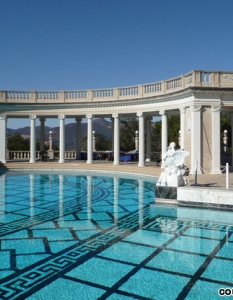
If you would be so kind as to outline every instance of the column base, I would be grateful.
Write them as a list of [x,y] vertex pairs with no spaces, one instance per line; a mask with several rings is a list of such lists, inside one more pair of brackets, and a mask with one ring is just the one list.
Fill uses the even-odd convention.
[[138,167],[145,167],[145,164],[138,164]]
[[28,162],[30,163],[35,163],[35,159],[33,159]]
[[0,163],[6,163],[6,160],[0,160]]
[[120,164],[119,161],[117,162],[113,162],[113,165],[119,165]]
[[65,163],[65,161],[63,160],[59,160],[59,163]]
[[85,163],[89,164],[93,164],[93,161],[88,161]]

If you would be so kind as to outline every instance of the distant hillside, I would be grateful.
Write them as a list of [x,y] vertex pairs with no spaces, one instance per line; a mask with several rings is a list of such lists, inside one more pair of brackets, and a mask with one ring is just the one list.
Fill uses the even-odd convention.
[[[111,139],[112,133],[112,123],[104,119],[95,119],[93,122],[93,129],[96,133],[101,134],[107,139]],[[76,137],[76,122],[65,125],[65,137],[66,149],[74,149],[75,145]],[[55,144],[59,144],[59,127],[49,127],[45,126],[45,142],[49,140],[49,131],[53,131],[53,143]],[[7,135],[13,135],[17,133],[21,134],[24,138],[30,138],[30,127],[28,126],[23,128],[13,129],[7,128]],[[82,137],[86,135],[87,131],[87,123],[81,123],[81,133]],[[36,126],[36,140],[40,141],[40,126]]]

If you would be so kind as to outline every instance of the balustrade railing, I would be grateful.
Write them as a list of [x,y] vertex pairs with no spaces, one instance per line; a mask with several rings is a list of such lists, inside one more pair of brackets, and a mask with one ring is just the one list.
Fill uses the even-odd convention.
[[180,87],[182,85],[182,81],[181,77],[179,78],[178,78],[171,80],[167,81],[167,87],[166,85],[167,90],[169,90]]
[[136,86],[134,87],[120,88],[120,96],[124,96],[137,95],[138,93],[138,86]]
[[37,98],[40,99],[59,99],[60,93],[61,92],[53,91],[50,91],[46,92],[37,92]]
[[115,100],[120,99],[120,100],[132,98],[141,98],[155,95],[161,95],[173,92],[174,89],[179,90],[188,87],[203,86],[226,87],[233,87],[233,72],[195,70],[181,76],[163,81],[140,85],[125,87],[114,88],[94,90],[68,91],[37,91],[39,92],[31,91],[0,91],[0,102],[14,102],[18,101],[27,102],[45,102],[53,100],[60,102],[71,102],[72,100],[81,101],[85,99],[85,101],[102,100]]
[[64,93],[66,94],[65,95],[66,99],[74,99],[87,98],[87,93],[88,95],[87,91],[68,91]]
[[65,151],[65,159],[76,159],[76,152],[74,151]]
[[93,93],[93,98],[98,98],[113,97],[114,95],[114,89],[107,89],[102,90],[94,90]]
[[151,93],[160,92],[161,90],[161,83],[158,83],[154,84],[144,85],[144,93],[148,93],[146,94]]
[[[7,151],[7,160],[29,160],[30,158],[30,151]],[[65,151],[65,159],[76,159],[76,151]],[[40,151],[36,151],[36,159],[40,159]],[[59,151],[56,151],[54,156],[59,158]]]
[[7,99],[29,99],[31,94],[31,92],[21,91],[7,91],[6,95],[7,97]]

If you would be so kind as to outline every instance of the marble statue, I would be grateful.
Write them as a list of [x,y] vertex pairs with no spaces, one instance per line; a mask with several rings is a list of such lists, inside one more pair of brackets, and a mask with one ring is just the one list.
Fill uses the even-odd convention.
[[189,155],[189,152],[182,150],[175,150],[176,145],[173,141],[169,146],[167,152],[162,155],[162,160],[165,166],[165,170],[161,174],[159,179],[156,185],[159,186],[167,186],[176,187],[183,186],[187,185],[187,181],[183,176],[185,173],[184,165],[184,161],[185,157]]

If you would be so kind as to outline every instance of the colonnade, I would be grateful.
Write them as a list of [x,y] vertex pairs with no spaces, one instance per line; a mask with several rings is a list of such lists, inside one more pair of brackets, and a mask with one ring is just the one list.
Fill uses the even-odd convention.
[[[120,114],[113,114],[111,120],[112,118],[112,129],[113,135],[112,142],[114,154],[114,158],[113,165],[119,165],[120,161]],[[139,119],[139,159],[138,166],[142,167],[145,166],[145,138],[144,121],[145,115],[141,112],[136,114]],[[36,163],[36,123],[37,115],[29,115],[30,123],[30,158],[29,163]],[[87,122],[87,164],[93,164],[93,141],[92,137],[93,127],[93,114],[86,114]],[[66,116],[62,115],[58,115],[60,125],[59,152],[59,163],[65,163],[65,122]],[[7,120],[6,116],[0,116],[0,137],[3,142],[0,146],[0,162],[6,163],[6,128]],[[76,159],[81,159],[81,124],[82,118],[80,117],[75,118],[77,123],[76,132]],[[147,117],[146,126],[147,141],[146,154],[146,158],[150,161],[151,155],[151,117]],[[40,117],[40,151],[44,150],[45,135],[44,131],[46,118],[44,117]]]
[[[191,174],[195,173],[196,160],[198,163],[197,173],[202,173],[201,166],[206,166],[212,174],[220,174],[221,147],[220,140],[220,121],[221,105],[204,106],[198,105],[191,105],[187,107],[180,107],[175,110],[180,114],[180,148],[189,151],[190,155],[187,159],[187,164],[190,169]],[[138,117],[139,127],[139,154],[138,167],[145,167],[145,158],[150,161],[151,149],[151,115],[143,112],[134,113]],[[119,165],[120,161],[120,118],[123,114],[114,113],[111,118],[112,122],[112,131],[113,135],[112,142],[114,157],[113,165]],[[168,145],[168,120],[169,110],[162,110],[154,113],[161,116],[162,124],[161,149],[161,153],[166,153]],[[0,163],[6,163],[6,141],[7,115],[0,115]],[[87,124],[87,164],[93,164],[93,141],[92,137],[93,127],[93,114],[86,114]],[[29,115],[30,123],[30,163],[35,163],[36,159],[36,122],[37,116],[33,114]],[[60,123],[59,163],[65,163],[65,119],[70,117],[63,115],[57,115]],[[75,119],[77,123],[76,144],[76,158],[81,159],[81,123],[83,116],[77,116]],[[40,134],[41,144],[40,149],[43,150],[44,144],[44,132],[46,117],[39,117],[41,129]],[[146,140],[146,150],[145,147],[145,133],[147,137]],[[143,127],[146,123],[146,128]],[[162,163],[162,168],[165,166]]]

